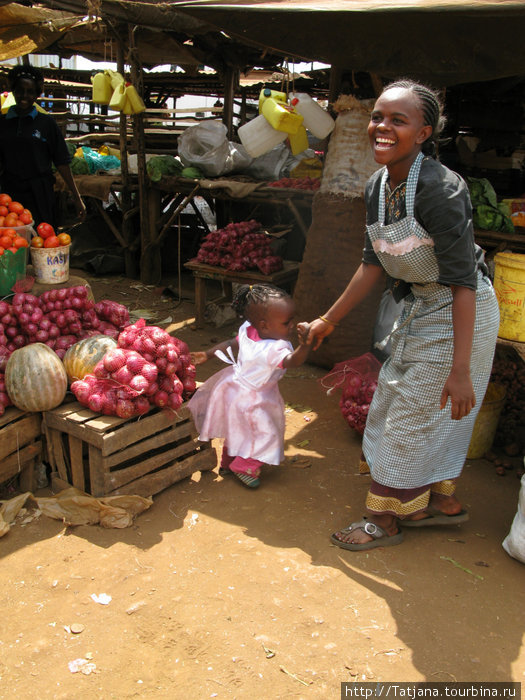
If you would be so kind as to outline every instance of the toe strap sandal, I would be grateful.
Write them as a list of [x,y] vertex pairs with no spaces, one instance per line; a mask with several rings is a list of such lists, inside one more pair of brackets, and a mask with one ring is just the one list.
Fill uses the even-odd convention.
[[[403,534],[400,530],[394,535],[389,535],[385,529],[364,517],[362,520],[352,523],[347,527],[331,535],[331,542],[341,548],[352,551],[361,551],[381,547],[393,546],[399,544],[403,541]],[[339,538],[338,535],[346,536],[360,530],[373,538],[370,541],[359,543],[346,542]]]
[[402,520],[403,527],[417,528],[442,525],[443,526],[455,525],[463,523],[469,520],[469,515],[467,511],[463,510],[456,514],[448,515],[432,507],[427,507],[425,510],[426,515],[424,518],[417,520]]

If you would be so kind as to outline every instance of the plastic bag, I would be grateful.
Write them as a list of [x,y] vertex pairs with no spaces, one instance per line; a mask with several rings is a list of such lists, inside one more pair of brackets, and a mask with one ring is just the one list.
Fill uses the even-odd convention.
[[336,389],[342,388],[342,393],[339,404],[344,418],[350,426],[362,435],[364,431],[369,408],[377,385],[377,380],[382,363],[370,352],[358,357],[337,363],[329,373],[320,379],[321,386],[330,394]]
[[396,302],[389,288],[383,292],[380,302],[373,331],[373,344],[376,348],[374,351],[375,355],[383,361],[389,357],[391,353],[391,340],[390,338],[384,347],[381,344],[391,332],[395,322],[401,313],[404,301]]
[[88,147],[82,147],[83,156],[88,165],[89,173],[92,174],[100,170],[108,171],[109,170],[120,169],[120,161],[116,156],[108,155],[103,155]]
[[517,512],[512,523],[510,531],[503,541],[502,546],[509,555],[522,562],[525,563],[525,474],[521,479],[521,484]]
[[212,120],[187,128],[178,139],[178,150],[179,156],[185,166],[196,166],[208,177],[216,177],[236,171],[242,171],[253,161],[242,145],[228,141],[226,125],[217,120]]
[[284,144],[280,144],[268,152],[255,158],[246,169],[246,174],[258,180],[271,181],[279,179],[284,171],[285,165],[290,154],[288,147]]

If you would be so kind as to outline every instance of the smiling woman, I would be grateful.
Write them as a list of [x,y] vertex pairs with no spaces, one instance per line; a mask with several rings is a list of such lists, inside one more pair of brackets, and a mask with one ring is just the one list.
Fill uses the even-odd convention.
[[35,101],[43,91],[43,76],[39,70],[31,66],[17,65],[9,73],[9,84],[16,102],[0,120],[0,190],[10,195],[13,200],[21,202],[23,206],[31,211],[36,225],[43,221],[56,226],[53,188],[54,184],[53,163],[64,179],[73,196],[77,214],[80,219],[85,218],[86,211],[70,170],[69,163],[71,159],[63,136],[55,121],[50,115],[37,111]]
[[443,121],[439,96],[427,86],[403,79],[386,87],[374,106],[367,131],[375,160],[384,166],[371,176],[365,189],[366,233],[362,262],[343,293],[325,313],[310,324],[309,340],[316,346],[368,295],[377,280],[387,273],[395,301],[403,302],[402,312],[391,335],[392,353],[383,364],[367,419],[362,448],[373,479],[366,500],[367,516],[332,534],[331,542],[351,552],[398,544],[404,539],[400,527],[417,527],[461,523],[469,518],[455,495],[456,480],[461,474],[474,424],[489,379],[499,324],[498,306],[481,250],[474,241],[469,190],[462,178],[432,158]]

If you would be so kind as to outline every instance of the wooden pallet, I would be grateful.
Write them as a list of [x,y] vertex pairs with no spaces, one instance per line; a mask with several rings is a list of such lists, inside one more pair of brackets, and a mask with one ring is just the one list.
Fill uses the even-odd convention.
[[129,494],[150,496],[197,471],[213,469],[216,464],[215,450],[209,444],[197,440],[195,427],[187,407],[183,404],[176,414],[172,411],[153,409],[147,414],[138,418],[124,419],[94,413],[77,402],[58,407],[43,414],[49,461],[54,472],[53,483],[58,488],[72,485],[94,496]]
[[42,417],[40,413],[27,413],[10,406],[0,418],[0,484],[19,474],[19,487],[21,491],[33,491],[35,487],[34,468],[42,456],[41,423]]

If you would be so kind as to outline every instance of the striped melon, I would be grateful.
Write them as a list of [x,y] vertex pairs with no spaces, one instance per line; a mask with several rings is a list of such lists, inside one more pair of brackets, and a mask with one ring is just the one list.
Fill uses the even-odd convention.
[[108,350],[112,349],[117,347],[117,341],[109,336],[102,334],[83,339],[72,345],[67,351],[63,359],[63,363],[69,380],[71,382],[82,379],[88,374],[92,374],[97,363],[101,360]]
[[53,350],[43,343],[33,343],[14,351],[9,358],[5,370],[5,382],[7,392],[13,404],[22,411],[36,412],[49,410],[61,404],[67,391],[67,375],[61,360]]

